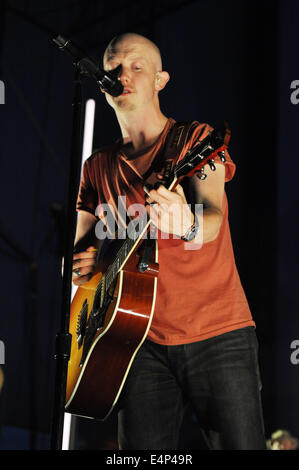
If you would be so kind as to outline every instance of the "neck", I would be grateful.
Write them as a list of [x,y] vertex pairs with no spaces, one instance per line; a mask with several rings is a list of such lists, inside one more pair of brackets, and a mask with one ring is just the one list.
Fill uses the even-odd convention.
[[152,108],[148,110],[142,110],[141,112],[135,111],[124,113],[117,112],[117,118],[121,129],[123,140],[125,144],[130,142],[132,145],[134,153],[135,152],[139,151],[148,146],[152,145],[156,140],[163,130],[168,119],[159,109]]

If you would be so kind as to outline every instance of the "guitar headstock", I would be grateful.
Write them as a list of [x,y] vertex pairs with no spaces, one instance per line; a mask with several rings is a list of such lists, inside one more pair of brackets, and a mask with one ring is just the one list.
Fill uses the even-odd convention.
[[201,179],[205,179],[206,176],[203,172],[203,168],[207,163],[214,172],[215,168],[214,160],[218,155],[222,161],[225,162],[225,151],[228,146],[231,134],[230,130],[228,128],[226,123],[221,127],[213,130],[201,141],[197,140],[194,147],[188,151],[184,157],[173,169],[175,175],[177,179],[181,179],[184,177],[190,177],[196,174]]

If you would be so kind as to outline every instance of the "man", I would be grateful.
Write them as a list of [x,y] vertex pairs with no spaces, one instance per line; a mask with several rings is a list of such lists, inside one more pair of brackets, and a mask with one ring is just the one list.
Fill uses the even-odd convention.
[[[104,55],[104,69],[113,70],[121,64],[120,79],[124,87],[123,95],[115,98],[105,93],[106,99],[115,112],[123,138],[115,144],[92,155],[84,165],[77,206],[79,212],[73,269],[73,283],[80,286],[91,278],[97,259],[97,249],[101,248],[103,240],[94,241],[95,226],[103,215],[100,208],[102,203],[107,203],[116,208],[118,196],[126,196],[128,204],[148,202],[147,208],[153,223],[157,228],[159,267],[157,294],[153,319],[147,338],[135,357],[119,400],[119,449],[177,449],[179,431],[186,403],[191,403],[211,449],[265,449],[255,327],[236,269],[228,224],[228,210],[224,187],[226,182],[233,177],[235,167],[227,152],[225,166],[219,159],[215,160],[216,172],[205,166],[206,179],[202,181],[195,176],[186,179],[171,192],[162,185],[144,193],[144,183],[157,181],[160,176],[151,174],[152,162],[164,151],[168,136],[176,122],[162,114],[159,103],[159,94],[169,81],[169,74],[163,70],[159,50],[152,42],[142,36],[130,33],[116,37],[109,44]],[[198,137],[203,138],[211,128],[204,124],[198,124],[192,131],[182,153],[186,153]],[[188,202],[203,204],[202,223],[197,227],[198,222]]]

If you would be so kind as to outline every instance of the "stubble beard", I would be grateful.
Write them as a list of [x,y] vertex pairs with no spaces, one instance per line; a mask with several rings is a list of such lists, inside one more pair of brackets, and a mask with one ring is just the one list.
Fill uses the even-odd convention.
[[116,109],[123,111],[132,111],[136,110],[137,107],[135,103],[129,102],[129,100],[124,99],[120,98],[116,98],[115,97],[114,102],[116,106]]

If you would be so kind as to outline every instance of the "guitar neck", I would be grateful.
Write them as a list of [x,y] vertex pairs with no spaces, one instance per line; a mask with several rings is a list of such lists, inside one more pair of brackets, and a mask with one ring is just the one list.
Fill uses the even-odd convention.
[[[133,219],[129,224],[127,230],[127,237],[123,241],[121,245],[116,254],[114,261],[110,265],[106,271],[105,276],[106,289],[107,291],[115,279],[118,273],[123,267],[126,263],[133,252],[147,231],[151,221],[146,211],[145,213],[137,219]],[[167,189],[172,190],[177,182],[177,177],[173,175],[171,179],[166,185]]]
[[147,213],[140,217],[136,222],[129,224],[127,231],[127,237],[123,240],[121,245],[116,254],[113,262],[109,266],[105,274],[106,289],[107,291],[115,279],[118,273],[124,266],[142,238],[146,232],[150,224],[150,220]]

